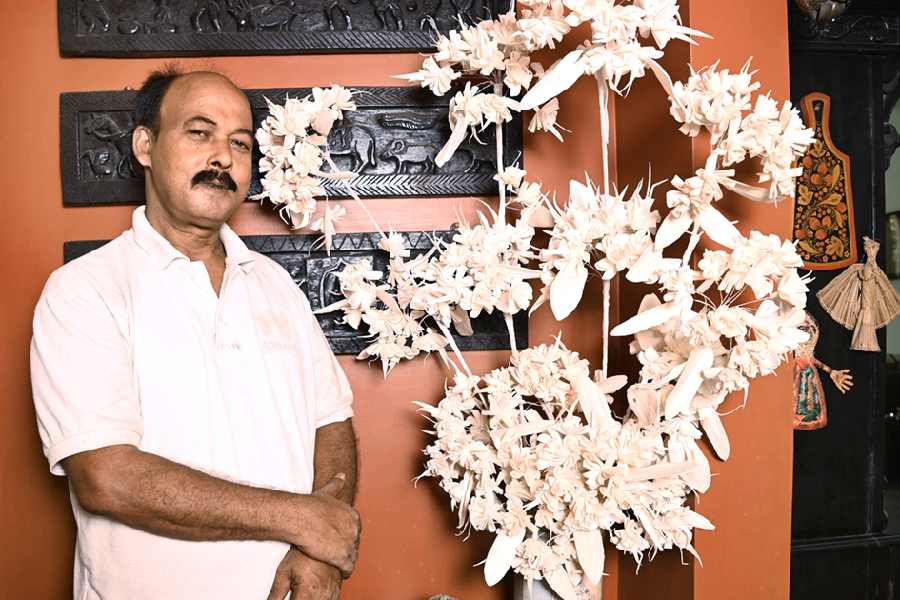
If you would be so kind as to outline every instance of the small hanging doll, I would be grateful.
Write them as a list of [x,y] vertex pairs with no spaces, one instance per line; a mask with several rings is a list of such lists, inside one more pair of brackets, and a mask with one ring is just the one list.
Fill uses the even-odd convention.
[[807,313],[802,329],[810,335],[809,340],[803,344],[795,351],[794,368],[794,411],[793,428],[801,430],[810,430],[823,428],[827,423],[827,413],[824,392],[817,368],[826,372],[842,395],[853,386],[852,376],[848,370],[834,370],[814,357],[814,351],[819,335],[819,328],[817,323],[809,313]]
[[817,296],[822,306],[834,320],[846,328],[853,330],[851,349],[865,351],[880,351],[876,336],[876,329],[885,326],[900,314],[900,297],[883,271],[877,266],[876,257],[880,244],[867,237],[863,238],[866,262],[854,264],[818,292]]

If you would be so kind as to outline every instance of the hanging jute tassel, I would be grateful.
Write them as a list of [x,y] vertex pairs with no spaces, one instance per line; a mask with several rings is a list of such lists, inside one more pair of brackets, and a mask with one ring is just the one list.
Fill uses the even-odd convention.
[[822,306],[834,320],[848,329],[854,330],[851,349],[865,351],[880,351],[876,336],[876,330],[888,324],[900,314],[900,297],[885,274],[877,264],[876,257],[880,244],[867,237],[863,237],[867,262],[854,264],[833,280],[816,295]]

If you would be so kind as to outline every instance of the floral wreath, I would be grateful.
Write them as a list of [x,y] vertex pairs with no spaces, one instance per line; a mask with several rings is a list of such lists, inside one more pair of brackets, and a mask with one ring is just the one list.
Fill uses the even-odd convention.
[[[558,96],[584,75],[594,76],[598,88],[604,182],[570,182],[568,203],[561,207],[517,166],[502,163],[502,128],[496,126],[499,208],[481,211],[477,224],[462,223],[449,241],[437,239],[430,253],[412,256],[398,233],[382,233],[381,248],[390,254],[387,273],[374,271],[367,260],[351,263],[338,275],[344,298],[319,312],[343,311],[346,324],[366,328],[373,341],[358,358],[380,360],[386,377],[395,365],[423,353],[437,353],[453,375],[438,405],[417,402],[432,424],[424,476],[436,478],[458,516],[459,526],[496,534],[484,566],[486,583],[494,585],[511,569],[530,582],[542,579],[564,600],[574,599],[581,585],[597,585],[603,574],[605,539],[640,563],[645,555],[676,548],[697,555],[692,545],[693,528],[714,529],[707,519],[687,506],[689,496],[710,488],[710,465],[698,442],[705,436],[718,458],[727,460],[731,448],[718,409],[730,392],[748,391],[750,379],[770,374],[808,337],[802,330],[808,278],[797,273],[803,262],[791,242],[754,231],[745,236],[714,206],[727,189],[756,202],[772,202],[794,193],[795,161],[813,140],[793,107],[760,93],[748,63],[736,74],[713,64],[674,84],[658,62],[669,42],[708,36],[681,24],[676,0],[521,0],[519,10],[441,35],[419,71],[400,76],[442,96],[450,93],[450,138],[434,160],[439,167],[447,162],[466,137],[512,120],[512,112],[533,110],[529,132],[545,131],[562,141]],[[650,71],[669,95],[671,114],[688,137],[708,131],[711,149],[705,165],[688,178],[672,177],[666,196],[666,218],[653,209],[656,184],[638,185],[628,194],[609,185],[609,94],[626,95],[634,81]],[[604,315],[602,367],[596,370],[559,340],[517,352],[512,316],[546,303],[559,321],[578,306],[590,271],[602,276]],[[286,206],[299,202],[304,225],[314,209],[308,188],[284,188],[282,181],[305,183],[304,173],[327,177],[314,162],[303,163],[304,145],[328,146],[315,119],[297,118],[317,132],[303,138],[285,110],[276,107],[258,135],[268,170],[263,195]],[[496,310],[505,316],[512,352],[509,365],[479,376],[471,371],[452,336],[472,334],[470,319]],[[609,284],[621,274],[630,282],[658,288],[643,299],[637,314],[609,330]],[[608,372],[608,336],[634,336],[629,348],[642,365],[637,382]],[[531,52],[556,45],[581,23],[590,23],[591,38],[548,68],[530,58]],[[759,161],[759,187],[736,181],[733,166],[751,158]],[[312,100],[318,111],[353,110],[346,91],[332,87],[333,102]],[[621,418],[611,412],[612,394],[622,389],[629,408]],[[535,226],[548,223],[550,242],[544,249],[533,246]],[[350,177],[332,164],[334,176],[351,189]],[[673,256],[672,246],[687,235],[685,251]],[[704,235],[719,248],[697,250]],[[454,80],[469,79],[461,89]]]

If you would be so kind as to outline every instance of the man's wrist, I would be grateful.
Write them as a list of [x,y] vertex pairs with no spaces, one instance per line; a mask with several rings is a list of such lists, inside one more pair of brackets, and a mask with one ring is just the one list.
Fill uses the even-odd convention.
[[268,496],[260,507],[261,524],[261,539],[267,539],[284,542],[295,547],[299,546],[303,543],[300,523],[304,522],[302,494],[271,490],[267,490]]
[[277,533],[278,538],[301,551],[308,543],[307,528],[302,525],[308,523],[313,519],[311,503],[312,498],[311,494],[302,494],[294,493],[285,495],[280,501],[284,503],[279,511],[273,511],[273,515],[276,521],[273,525]]

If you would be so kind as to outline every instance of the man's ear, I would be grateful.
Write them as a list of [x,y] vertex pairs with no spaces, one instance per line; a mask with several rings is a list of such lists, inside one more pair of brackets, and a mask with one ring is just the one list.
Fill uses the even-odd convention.
[[153,141],[152,133],[149,128],[143,126],[139,126],[134,129],[132,137],[132,151],[135,158],[140,165],[147,168],[151,167],[151,158],[150,154]]

